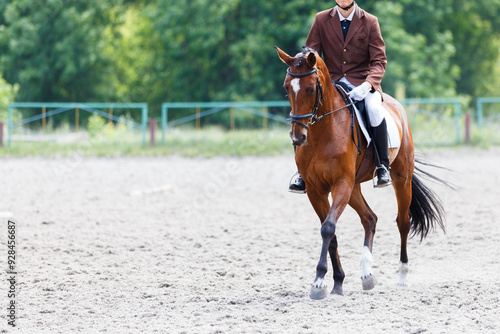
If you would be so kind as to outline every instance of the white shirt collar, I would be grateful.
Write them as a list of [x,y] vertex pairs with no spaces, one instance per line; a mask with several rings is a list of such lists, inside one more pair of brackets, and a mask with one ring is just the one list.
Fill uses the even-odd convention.
[[357,8],[357,4],[355,2],[354,7],[354,9],[349,16],[350,17],[344,18],[340,12],[339,8],[338,7],[337,5],[336,7],[339,17],[339,20],[342,21],[345,19],[349,21],[352,21],[352,19]]

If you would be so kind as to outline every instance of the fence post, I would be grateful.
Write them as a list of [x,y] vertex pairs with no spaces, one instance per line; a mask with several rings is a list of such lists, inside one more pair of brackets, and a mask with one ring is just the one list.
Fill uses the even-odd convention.
[[199,131],[200,129],[200,108],[198,105],[196,108],[196,130]]
[[268,106],[266,105],[264,106],[263,115],[263,129],[266,130],[267,130],[268,126]]
[[470,113],[466,113],[465,124],[465,142],[467,145],[470,141]]
[[235,127],[234,109],[231,105],[230,110],[230,127],[231,131],[234,131]]
[[109,108],[108,117],[108,123],[111,123],[112,125],[113,121],[112,119],[113,113],[113,108]]
[[13,115],[13,110],[12,106],[9,105],[8,110],[8,144],[9,148],[11,145],[12,127],[13,119],[12,121]]
[[142,145],[145,146],[146,146],[146,140],[147,124],[148,114],[148,110],[147,106],[146,106],[142,108]]
[[77,106],[75,109],[75,132],[78,132],[79,130],[79,109]]
[[482,106],[482,100],[483,99],[479,98],[477,100],[477,107],[476,111],[477,115],[476,114],[478,127],[480,133],[481,133],[482,127],[482,117],[483,113]]
[[156,119],[155,118],[151,118],[153,119],[150,119],[150,144],[153,148],[155,145],[155,134],[157,123]]
[[167,120],[168,108],[162,106],[161,114],[161,118],[162,136],[162,144],[165,145],[166,139]]
[[42,130],[44,134],[46,131],[46,108],[44,105],[42,108]]
[[455,121],[456,139],[456,144],[459,144],[460,142],[460,122],[461,106],[460,102],[456,102],[455,105]]

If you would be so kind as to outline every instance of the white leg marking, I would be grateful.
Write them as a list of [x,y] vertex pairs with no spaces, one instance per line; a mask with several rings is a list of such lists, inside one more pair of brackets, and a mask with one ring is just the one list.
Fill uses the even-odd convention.
[[373,275],[372,271],[372,267],[373,261],[372,255],[368,247],[364,245],[361,258],[361,276],[362,286],[364,290],[370,290],[374,288],[376,284],[376,280]]
[[407,275],[409,271],[409,264],[407,263],[402,263],[400,260],[399,265],[399,276],[398,280],[397,285],[401,287],[406,287],[408,286],[408,282]]
[[317,288],[322,288],[326,287],[326,285],[324,281],[324,279],[318,278],[313,282],[312,287]]
[[295,78],[291,80],[291,85],[296,95],[296,99],[298,95],[298,93],[300,90],[300,80],[299,78]]
[[371,253],[368,247],[364,245],[361,258],[361,275],[362,279],[365,279],[372,275],[372,270],[373,258]]

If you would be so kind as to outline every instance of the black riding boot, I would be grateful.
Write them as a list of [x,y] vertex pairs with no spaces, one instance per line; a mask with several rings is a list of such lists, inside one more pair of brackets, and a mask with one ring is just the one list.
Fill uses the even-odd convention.
[[289,191],[292,192],[302,194],[306,193],[306,188],[305,183],[302,178],[299,172],[297,171],[292,177],[289,184]]
[[372,127],[373,138],[376,148],[378,155],[378,165],[376,169],[377,179],[375,186],[376,188],[388,186],[392,184],[391,179],[389,173],[390,168],[389,165],[389,158],[388,137],[386,120],[384,119],[380,125],[376,127]]
[[[297,193],[302,194],[306,193],[306,188],[305,183],[302,178],[299,172],[297,171],[292,177],[290,180],[289,185],[289,192]],[[296,153],[296,146],[294,146],[294,153]]]

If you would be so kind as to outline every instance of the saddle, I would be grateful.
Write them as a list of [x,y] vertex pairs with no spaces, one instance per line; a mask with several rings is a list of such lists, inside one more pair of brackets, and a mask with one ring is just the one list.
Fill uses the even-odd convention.
[[364,99],[360,101],[353,101],[348,94],[353,89],[343,82],[338,81],[334,81],[332,82],[336,88],[339,92],[349,109],[352,114],[355,112],[353,106],[355,105],[363,117],[364,124],[368,129],[369,123],[366,121],[368,120],[368,116],[366,112],[365,104],[365,100]]
[[[366,109],[365,100],[357,101],[353,101],[348,94],[353,89],[343,82],[332,82],[341,95],[351,114],[351,137],[357,149],[358,155],[361,155],[360,127],[359,122],[363,122],[366,129],[371,129],[368,116]],[[356,173],[356,182],[359,182],[364,171],[368,168],[372,168],[370,162],[375,154],[374,149],[374,142],[372,140],[363,157],[359,167]],[[354,107],[355,106],[357,108],[361,116],[362,120],[358,119],[358,123],[355,122],[356,113]],[[354,137],[354,129],[355,123],[357,126],[357,138]],[[373,139],[373,135],[370,130],[368,132],[369,136]]]
[[367,119],[368,121],[364,100],[358,101],[353,101],[348,94],[352,89],[348,85],[343,82],[337,81],[338,82],[332,81],[335,87],[339,92],[349,110],[351,114],[351,135],[352,139],[355,144],[357,149],[358,155],[362,154],[361,153],[360,143],[361,143],[360,137],[360,133],[359,124],[356,132],[357,134],[357,138],[354,138],[354,127],[356,123],[355,118],[356,113],[354,107],[355,106],[358,110],[362,116],[363,121],[366,129],[368,126]]

